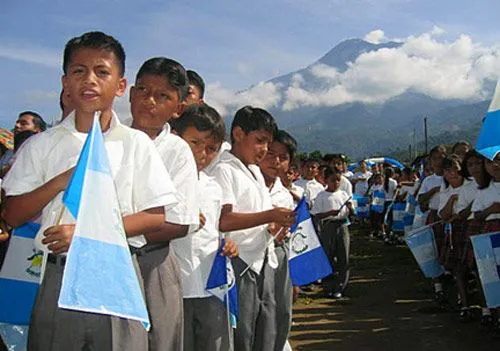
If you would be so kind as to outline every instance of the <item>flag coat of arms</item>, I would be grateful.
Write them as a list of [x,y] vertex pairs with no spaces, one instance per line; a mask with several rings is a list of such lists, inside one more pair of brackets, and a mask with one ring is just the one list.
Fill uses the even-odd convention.
[[87,137],[72,177],[63,197],[64,204],[76,221],[75,230],[67,257],[58,304],[62,308],[111,315],[139,321],[148,329],[150,324],[144,299],[132,260],[127,242],[112,174],[97,114]]
[[482,127],[475,146],[475,149],[484,156],[491,160],[493,160],[500,150],[500,133],[499,135],[500,127],[500,79],[496,86],[493,98],[491,102],[487,113],[483,121]]
[[238,313],[238,295],[235,275],[229,258],[225,256],[221,255],[225,242],[223,238],[215,256],[211,271],[207,280],[206,290],[221,300],[229,309],[230,323],[233,328],[236,328]]
[[289,270],[293,286],[302,286],[323,278],[333,273],[332,268],[323,248],[320,243],[313,224],[306,200],[302,198],[295,210],[297,214],[296,221],[290,230],[291,234],[289,245]]
[[433,233],[432,226],[424,226],[411,232],[405,239],[421,270],[425,277],[430,278],[436,278],[446,272],[438,260],[438,253]]
[[487,306],[490,308],[495,308],[500,307],[500,232],[495,233],[490,233],[481,235],[471,236],[471,240],[473,245],[474,253],[483,290],[486,300]]
[[378,213],[382,213],[384,212],[385,198],[385,193],[382,191],[377,190],[373,192],[373,196],[371,204],[371,210],[374,212]]

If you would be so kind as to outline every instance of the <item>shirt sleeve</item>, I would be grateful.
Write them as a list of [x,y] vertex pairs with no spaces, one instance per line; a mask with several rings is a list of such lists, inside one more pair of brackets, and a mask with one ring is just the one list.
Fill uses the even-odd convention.
[[326,212],[324,209],[323,200],[323,196],[321,192],[316,198],[310,212],[311,214],[316,215],[316,214]]
[[235,192],[233,186],[235,183],[233,179],[233,174],[232,174],[228,165],[219,163],[213,171],[213,176],[220,187],[222,192],[221,204],[222,206],[227,205],[232,205],[232,206],[236,205]]

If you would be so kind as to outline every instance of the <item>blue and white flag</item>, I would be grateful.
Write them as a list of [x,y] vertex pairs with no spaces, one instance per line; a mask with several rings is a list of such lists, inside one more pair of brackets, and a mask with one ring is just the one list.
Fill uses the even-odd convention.
[[76,221],[75,230],[67,257],[58,304],[62,308],[87,312],[111,315],[139,321],[149,330],[150,323],[144,299],[133,263],[127,242],[112,174],[97,114],[87,137],[72,177],[63,197],[63,202]]
[[421,270],[425,277],[430,278],[435,278],[446,272],[438,260],[438,253],[433,233],[432,226],[425,226],[415,230],[408,235],[405,239]]
[[225,305],[229,307],[230,321],[232,327],[236,329],[238,313],[238,295],[235,275],[229,258],[225,256],[221,255],[225,242],[224,239],[221,239],[221,244],[216,253],[214,260],[208,279],[207,278],[206,290],[221,300]]
[[475,149],[484,156],[491,160],[493,160],[500,150],[500,133],[499,135],[500,127],[500,79],[497,83],[493,98],[491,102],[487,113],[483,121],[482,127],[475,146]]
[[382,191],[377,190],[373,192],[373,194],[371,204],[371,209],[373,212],[380,213],[380,214],[384,212],[385,200],[385,193]]
[[471,236],[474,252],[482,286],[488,308],[495,308],[500,307],[500,232]]
[[302,198],[294,211],[297,213],[296,221],[290,229],[291,233],[289,244],[289,270],[293,286],[302,286],[323,278],[333,273],[332,268],[323,248],[320,243],[315,230],[306,200]]
[[369,216],[369,198],[360,196],[361,195],[354,194],[353,197],[353,206],[355,211],[355,215],[356,215],[360,218],[368,218]]
[[392,226],[392,230],[396,232],[403,232],[405,227],[405,221],[404,223],[405,213],[406,203],[404,202],[394,202],[392,206],[392,213],[393,219]]
[[7,253],[0,274],[0,335],[9,350],[26,350],[28,327],[33,307],[39,287],[42,272],[43,252],[36,249],[34,243],[34,239],[40,227],[39,223],[29,222],[19,227],[14,229],[11,236]]

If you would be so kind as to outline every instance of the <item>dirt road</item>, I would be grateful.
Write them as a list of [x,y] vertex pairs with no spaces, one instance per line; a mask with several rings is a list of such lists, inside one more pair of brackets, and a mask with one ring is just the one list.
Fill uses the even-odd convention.
[[352,239],[352,269],[351,282],[346,292],[346,300],[335,300],[323,298],[319,287],[299,300],[294,307],[293,327],[290,341],[294,350],[392,350],[405,351],[422,350],[453,351],[470,350],[500,350],[500,342],[479,329],[479,322],[464,324],[458,321],[458,313],[447,309],[438,308],[433,299],[431,284],[423,277],[408,249],[402,246],[388,246],[376,239],[371,239],[354,229]]

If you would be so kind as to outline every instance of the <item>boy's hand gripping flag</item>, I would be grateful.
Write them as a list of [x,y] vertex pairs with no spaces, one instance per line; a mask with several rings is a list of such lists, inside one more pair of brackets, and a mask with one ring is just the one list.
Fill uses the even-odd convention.
[[58,304],[62,308],[94,313],[106,314],[139,321],[149,330],[150,323],[144,299],[133,263],[127,242],[117,196],[97,112],[92,127],[87,137],[72,177],[63,197],[63,201],[70,213],[76,220],[75,230],[68,253]]
[[486,299],[486,303],[489,308],[495,308],[500,307],[500,232],[481,235],[470,236],[472,242],[483,291]]
[[230,324],[235,329],[238,315],[238,295],[235,275],[229,258],[222,255],[222,250],[225,244],[225,240],[221,237],[221,243],[216,253],[212,267],[206,285],[206,290],[221,300],[225,304],[228,309]]
[[487,113],[483,121],[482,127],[475,146],[475,149],[484,156],[491,160],[493,160],[500,150],[500,79],[497,83],[494,94]]
[[305,198],[302,198],[295,210],[297,214],[296,221],[291,228],[291,235],[289,243],[290,248],[289,259],[289,267],[291,279],[294,286],[302,286],[323,278],[333,273],[332,268],[322,246],[319,242]]

